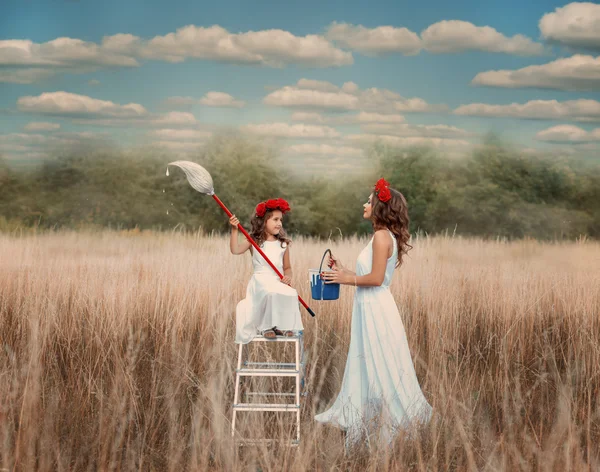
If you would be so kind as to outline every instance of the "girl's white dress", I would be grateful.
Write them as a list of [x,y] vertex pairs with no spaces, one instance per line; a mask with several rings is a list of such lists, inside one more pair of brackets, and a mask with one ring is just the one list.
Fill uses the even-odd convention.
[[[303,327],[299,307],[298,293],[295,289],[281,282],[279,277],[255,248],[252,252],[253,274],[247,286],[246,297],[237,304],[236,311],[236,343],[246,344],[262,331],[276,326],[280,330],[302,331]],[[264,241],[261,249],[283,275],[283,257],[287,246],[286,242],[276,241]]]
[[[332,424],[346,431],[347,445],[365,438],[391,442],[398,428],[408,429],[415,422],[428,423],[432,414],[432,409],[421,391],[412,361],[405,331],[397,306],[389,288],[391,283],[397,257],[396,239],[390,231],[394,246],[393,255],[388,259],[383,284],[379,286],[356,288],[352,313],[350,346],[340,391],[332,406],[314,417],[319,422]],[[360,276],[371,272],[373,255],[373,237],[357,258],[356,274]]]

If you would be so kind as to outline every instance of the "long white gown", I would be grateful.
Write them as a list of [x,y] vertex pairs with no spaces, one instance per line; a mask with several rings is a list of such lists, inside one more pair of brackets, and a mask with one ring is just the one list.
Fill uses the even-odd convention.
[[[262,331],[276,326],[280,330],[304,331],[299,308],[298,294],[295,289],[283,283],[277,274],[258,252],[254,248],[252,252],[253,274],[247,286],[246,297],[236,305],[236,343],[246,344]],[[287,245],[278,240],[264,242],[261,249],[283,275],[283,258]]]
[[[391,442],[399,428],[408,429],[416,423],[427,423],[431,418],[432,408],[422,393],[413,365],[404,327],[394,299],[389,289],[397,260],[397,249],[396,240],[390,230],[394,246],[393,254],[387,261],[384,281],[381,286],[369,287],[357,287],[353,304],[350,346],[340,391],[332,406],[327,410],[315,416],[316,421],[334,425],[346,431],[346,445],[362,439]],[[357,258],[356,272],[359,276],[371,273],[373,254],[373,237]]]

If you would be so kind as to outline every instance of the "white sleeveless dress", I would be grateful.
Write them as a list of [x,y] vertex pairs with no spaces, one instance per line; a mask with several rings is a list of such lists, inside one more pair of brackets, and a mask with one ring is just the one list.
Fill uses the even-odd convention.
[[[407,429],[416,422],[425,423],[431,419],[432,409],[421,391],[412,361],[405,331],[396,303],[389,289],[397,260],[397,250],[396,239],[388,229],[393,241],[394,247],[392,256],[388,259],[383,284],[375,287],[357,287],[353,305],[350,346],[340,391],[332,406],[327,410],[315,416],[316,421],[334,425],[346,431],[347,444],[366,438],[391,442],[399,427]],[[360,276],[371,272],[373,255],[373,237],[357,258],[356,274]]]
[[[252,260],[254,272],[248,284],[245,298],[236,305],[236,343],[248,343],[259,333],[274,326],[281,330],[304,331],[299,308],[298,294],[295,289],[281,282],[279,277],[258,251],[252,250]],[[287,243],[277,240],[264,242],[261,249],[283,275],[283,257],[287,247]]]

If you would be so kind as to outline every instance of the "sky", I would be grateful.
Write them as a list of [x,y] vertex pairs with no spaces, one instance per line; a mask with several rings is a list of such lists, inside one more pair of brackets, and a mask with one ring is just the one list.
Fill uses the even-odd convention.
[[149,147],[192,159],[199,148],[223,129],[233,129],[276,145],[288,164],[299,172],[359,172],[366,162],[365,151],[375,141],[399,147],[427,145],[450,157],[470,153],[490,131],[522,151],[600,157],[600,5],[593,3],[568,3],[545,0],[430,1],[374,0],[370,2],[344,1],[268,1],[128,0],[3,0],[0,21],[0,154],[14,164],[39,160],[56,150],[84,144],[99,148],[108,142],[130,149]]

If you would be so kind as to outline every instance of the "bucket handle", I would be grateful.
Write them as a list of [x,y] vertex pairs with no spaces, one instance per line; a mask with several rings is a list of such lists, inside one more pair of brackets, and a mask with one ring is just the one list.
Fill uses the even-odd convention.
[[[319,271],[319,279],[320,277],[321,272],[322,268],[322,265],[327,254],[329,252],[330,256],[331,254],[331,253],[330,249],[326,249],[324,253],[320,264]],[[325,286],[325,281],[323,280],[321,280],[321,300],[323,299],[323,295]]]
[[332,254],[330,249],[326,249],[323,255],[319,269],[319,274],[321,274],[322,266],[323,263],[326,255],[329,251],[329,254],[332,255]]

